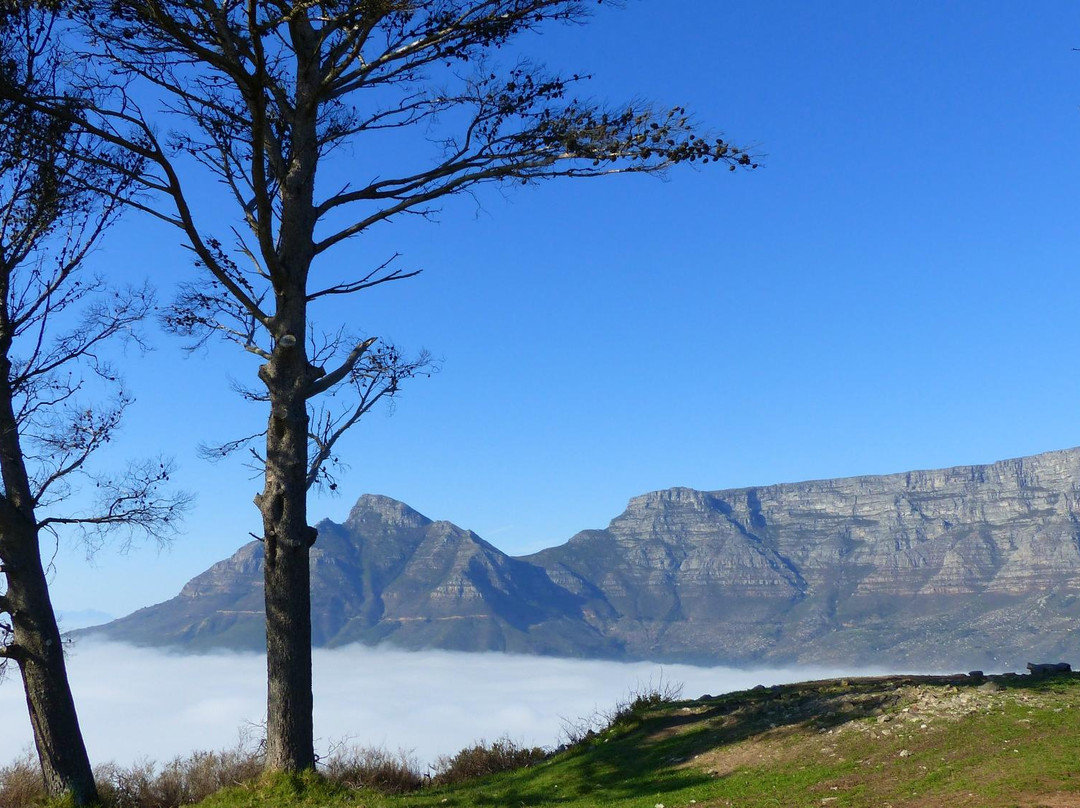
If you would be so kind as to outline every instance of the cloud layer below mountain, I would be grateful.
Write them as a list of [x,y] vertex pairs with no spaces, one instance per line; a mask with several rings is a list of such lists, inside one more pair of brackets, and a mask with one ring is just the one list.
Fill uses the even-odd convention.
[[[334,650],[316,650],[314,661],[317,745],[323,754],[342,740],[358,745],[410,750],[424,763],[481,739],[491,740],[505,735],[521,743],[556,746],[564,724],[609,709],[632,690],[662,683],[683,683],[685,697],[726,692],[761,685],[856,673],[805,668],[755,670],[574,660],[507,655],[404,651],[353,646]],[[92,760],[128,763],[143,759],[162,761],[194,751],[235,746],[243,736],[257,737],[265,711],[265,662],[256,654],[181,655],[85,640],[72,649],[69,660],[72,683]],[[0,763],[11,761],[32,744],[18,675],[11,675],[0,686],[0,714],[10,717],[0,738]]]

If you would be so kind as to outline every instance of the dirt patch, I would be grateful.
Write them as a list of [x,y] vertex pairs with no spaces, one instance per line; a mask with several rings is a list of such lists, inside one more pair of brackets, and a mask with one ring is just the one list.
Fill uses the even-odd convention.
[[[972,794],[950,796],[949,808],[1080,808],[1080,794],[1064,792],[1058,792],[1047,794],[1013,794],[996,798]],[[943,808],[939,797],[895,801],[882,804],[881,808]]]
[[1076,808],[1080,807],[1080,794],[1061,792],[1055,794],[1043,795],[1036,797],[1024,798],[1019,804],[1026,808]]
[[[694,769],[717,779],[737,775],[802,782],[797,793],[775,794],[772,804],[779,806],[841,805],[880,808],[937,808],[943,805],[976,808],[1080,808],[1080,794],[1062,790],[1072,784],[1056,775],[1043,783],[1011,777],[1010,759],[1047,738],[1036,729],[1040,716],[1075,712],[1070,697],[1004,677],[1000,683],[960,676],[929,681],[921,677],[823,682],[761,689],[672,708],[650,729],[649,740],[658,742],[696,732],[692,754],[681,760],[678,768]],[[971,727],[995,726],[988,735],[972,735],[962,726],[963,721],[972,721]],[[808,781],[811,770],[819,773]]]
[[790,736],[786,738],[773,737],[776,733],[764,733],[758,738],[716,748],[699,754],[682,764],[679,768],[692,768],[716,777],[727,776],[740,769],[789,764],[806,756],[809,750],[804,747],[803,738],[791,743]]

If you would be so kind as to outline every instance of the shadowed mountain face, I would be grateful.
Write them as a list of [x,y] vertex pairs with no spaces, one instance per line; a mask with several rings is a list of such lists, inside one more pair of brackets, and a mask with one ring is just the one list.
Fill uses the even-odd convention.
[[[680,488],[638,496],[606,529],[582,531],[565,544],[521,559],[510,558],[475,535],[446,522],[433,522],[393,499],[362,496],[343,525],[322,522],[311,560],[315,644],[385,641],[408,648],[439,648],[718,663],[800,662],[907,665],[913,667],[1014,667],[1034,658],[1079,660],[1080,590],[1080,450],[1075,449],[980,466],[708,492]],[[261,545],[253,542],[191,581],[176,598],[94,630],[116,639],[189,648],[262,647]]]
[[[554,584],[541,568],[503,554],[475,534],[445,522],[434,522],[401,503],[385,497],[364,495],[342,525],[323,520],[311,555],[313,643],[321,647],[356,642],[372,644],[385,640],[406,648],[444,648],[468,651],[494,650],[555,655],[619,656],[619,649],[583,618],[581,598]],[[265,647],[261,543],[252,542],[190,581],[177,597],[93,630],[110,638],[144,645],[170,645],[194,651],[216,648],[259,649]]]

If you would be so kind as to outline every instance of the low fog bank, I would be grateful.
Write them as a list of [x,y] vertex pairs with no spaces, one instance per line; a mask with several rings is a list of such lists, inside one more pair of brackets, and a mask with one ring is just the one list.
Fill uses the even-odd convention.
[[[508,655],[402,651],[351,645],[342,649],[314,651],[315,725],[319,753],[344,740],[359,745],[411,750],[422,763],[456,751],[480,739],[492,740],[503,735],[529,745],[557,745],[564,722],[607,710],[633,690],[662,683],[683,683],[683,697],[724,693],[749,687],[847,675],[869,675],[877,672],[800,667],[755,670],[577,660]],[[69,671],[92,761],[128,764],[143,759],[162,761],[194,751],[235,746],[242,736],[257,737],[265,711],[265,664],[263,655],[228,653],[188,656],[83,639],[69,653]],[[0,714],[5,715],[5,732],[0,735],[0,764],[12,761],[33,743],[18,675],[13,672],[0,685]]]

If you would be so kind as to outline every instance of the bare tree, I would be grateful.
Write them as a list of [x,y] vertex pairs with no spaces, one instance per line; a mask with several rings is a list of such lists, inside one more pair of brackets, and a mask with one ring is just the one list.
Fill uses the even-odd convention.
[[[116,476],[93,474],[88,464],[95,451],[109,441],[129,400],[102,351],[107,341],[124,336],[153,309],[147,288],[106,293],[104,283],[80,269],[86,257],[114,218],[131,183],[126,174],[138,167],[130,155],[112,155],[128,171],[120,174],[77,158],[78,152],[99,147],[64,121],[9,100],[23,92],[55,94],[57,63],[50,36],[54,19],[50,14],[7,3],[0,8],[0,121],[0,274],[0,614],[0,667],[14,659],[20,670],[36,746],[48,794],[69,796],[77,806],[96,802],[97,795],[66,672],[63,647],[49,593],[41,552],[42,536],[71,525],[91,539],[119,526],[160,536],[172,525],[185,497],[159,497],[159,488],[168,478],[168,465],[158,461],[136,464]],[[91,482],[97,496],[75,511],[80,479]],[[109,405],[87,405],[84,395],[113,388]],[[78,97],[65,100],[69,112],[79,105]]]
[[[556,22],[584,21],[588,4],[574,0],[82,0],[76,14],[95,53],[87,63],[109,68],[87,80],[97,89],[110,84],[115,102],[70,118],[86,131],[124,148],[145,162],[145,169],[129,176],[146,193],[132,203],[178,228],[210,281],[187,287],[170,317],[172,327],[193,335],[216,331],[259,359],[260,389],[246,393],[268,404],[265,450],[255,452],[264,472],[264,488],[254,499],[262,515],[268,664],[268,766],[279,770],[313,767],[309,554],[317,532],[308,524],[307,492],[322,476],[339,437],[378,399],[395,394],[400,381],[424,368],[365,338],[349,341],[344,331],[325,336],[311,325],[312,308],[329,297],[351,294],[414,274],[391,263],[342,278],[330,261],[331,249],[403,214],[429,215],[439,200],[490,183],[532,183],[543,179],[661,171],[680,162],[751,167],[751,156],[720,138],[701,136],[681,107],[659,110],[643,102],[607,107],[571,95],[585,77],[556,75],[529,61],[498,58],[518,37]],[[190,192],[199,166],[222,184],[234,205],[235,221],[226,231],[202,213]],[[139,106],[156,92],[176,128],[164,135]],[[349,143],[364,157],[360,167],[332,164],[334,150]],[[344,389],[354,394],[338,411],[316,410],[316,403]],[[238,440],[220,448],[223,453],[246,444]],[[403,148],[385,150],[388,136]]]

